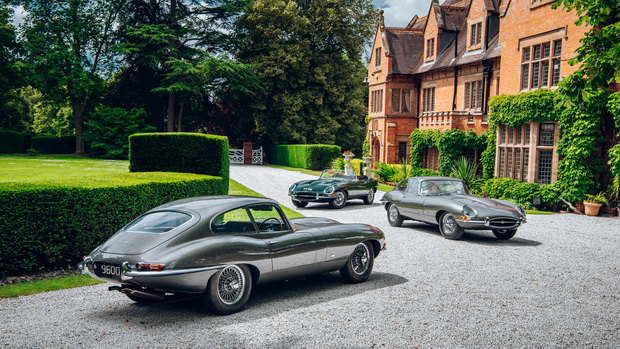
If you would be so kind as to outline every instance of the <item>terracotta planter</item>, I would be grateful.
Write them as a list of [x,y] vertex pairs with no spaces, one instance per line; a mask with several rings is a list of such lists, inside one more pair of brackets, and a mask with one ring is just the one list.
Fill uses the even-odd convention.
[[585,214],[589,216],[597,216],[602,205],[603,204],[598,203],[594,203],[584,202],[585,210]]

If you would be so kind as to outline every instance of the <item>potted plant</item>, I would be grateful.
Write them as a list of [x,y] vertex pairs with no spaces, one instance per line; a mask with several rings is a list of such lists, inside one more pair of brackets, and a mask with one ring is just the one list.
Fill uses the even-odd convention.
[[600,207],[604,204],[608,205],[609,203],[606,197],[604,192],[600,192],[597,194],[586,194],[586,198],[584,201],[585,210],[585,214],[589,216],[597,216],[599,213]]
[[354,153],[350,150],[348,150],[343,152],[343,157],[344,155],[345,160],[349,160],[349,161],[353,159],[354,155]]

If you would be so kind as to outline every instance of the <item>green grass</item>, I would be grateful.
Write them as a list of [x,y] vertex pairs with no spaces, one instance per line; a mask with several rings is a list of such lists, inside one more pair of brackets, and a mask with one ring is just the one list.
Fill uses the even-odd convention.
[[20,296],[56,290],[63,289],[73,288],[102,283],[104,282],[92,278],[92,277],[84,275],[77,275],[73,276],[69,276],[31,282],[24,282],[0,287],[0,298],[4,298]]

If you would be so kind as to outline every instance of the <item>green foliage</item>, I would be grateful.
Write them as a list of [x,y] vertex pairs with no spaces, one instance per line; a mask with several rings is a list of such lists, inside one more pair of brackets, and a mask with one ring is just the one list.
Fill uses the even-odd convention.
[[586,199],[584,199],[584,202],[599,204],[603,204],[609,206],[609,202],[606,196],[606,192],[600,192],[596,194],[586,194]]
[[272,0],[255,0],[249,6],[238,25],[238,55],[242,62],[259,65],[260,69],[258,73],[265,87],[255,94],[248,106],[256,124],[255,133],[264,140],[273,144],[299,143],[304,144],[335,144],[344,149],[360,149],[365,133],[366,98],[367,88],[362,82],[367,73],[361,58],[365,43],[375,34],[377,16],[370,0],[322,0],[308,1]]
[[25,105],[19,96],[15,89],[21,85],[22,81],[19,66],[18,58],[20,55],[21,48],[16,39],[15,27],[12,22],[13,11],[13,7],[8,5],[3,2],[0,6],[0,116],[0,129],[8,129],[16,131],[26,131],[28,122],[23,112]]
[[76,152],[84,153],[82,138],[83,118],[91,100],[96,98],[102,87],[102,78],[110,75],[119,58],[109,48],[118,38],[111,34],[116,26],[119,13],[125,8],[124,2],[113,0],[59,0],[55,1],[39,0],[23,0],[21,4],[26,14],[23,31],[27,65],[32,73],[30,77],[32,85],[44,93],[50,99],[62,103],[69,100],[72,111],[78,147]]
[[133,134],[151,132],[155,131],[155,128],[146,124],[145,120],[146,114],[143,109],[137,109],[127,110],[120,108],[113,108],[104,106],[100,106],[97,111],[89,116],[84,133],[84,139],[87,143],[91,154],[102,158],[119,159],[126,159],[128,155],[129,147],[128,137]]
[[487,138],[486,134],[478,135],[472,131],[466,131],[454,129],[443,132],[440,130],[424,130],[416,129],[410,134],[411,144],[411,165],[416,168],[421,168],[423,165],[422,159],[424,150],[429,147],[436,147],[439,152],[439,161],[441,166],[440,173],[443,175],[448,175],[452,164],[460,157],[465,155],[467,151],[473,149],[481,151],[487,147]]
[[228,186],[229,172],[229,146],[227,137],[194,133],[147,133],[143,134],[134,134],[129,137],[129,148],[130,172],[147,172],[154,171],[179,172],[203,174],[221,177],[227,191]]
[[381,182],[390,183],[397,183],[409,177],[418,176],[439,176],[440,172],[429,169],[421,169],[411,165],[407,165],[406,163],[396,164],[386,164],[382,162],[376,162],[376,169],[374,170],[374,174]]
[[489,102],[489,121],[492,126],[503,125],[512,127],[519,126],[526,122],[537,122],[556,121],[559,119],[561,110],[556,107],[559,102],[559,97],[557,93],[548,89],[539,89],[534,91],[515,95],[501,95],[492,97]]
[[482,183],[477,177],[477,165],[472,162],[465,157],[460,157],[452,164],[449,176],[452,177],[462,179],[467,185],[472,192],[476,193],[480,193],[480,187]]
[[44,135],[35,136],[30,139],[30,148],[35,150],[39,153],[54,154],[66,154],[70,153],[75,152],[75,136],[69,135],[64,136]]
[[575,10],[579,18],[575,23],[579,25],[585,25],[590,28],[585,34],[584,38],[580,40],[581,46],[575,50],[576,56],[568,62],[573,65],[578,65],[578,69],[561,82],[562,93],[570,98],[574,105],[578,105],[589,100],[591,92],[601,89],[607,89],[610,83],[617,80],[620,75],[620,64],[618,60],[620,53],[620,13],[616,1],[602,0],[558,0],[554,5],[555,9],[562,7],[568,11]]
[[519,205],[530,209],[534,206],[532,202],[534,197],[540,197],[543,204],[549,206],[557,204],[559,194],[553,186],[547,186],[535,183],[526,183],[507,178],[492,178],[485,182],[482,189],[487,196],[504,200],[508,200],[514,202]]
[[329,167],[333,160],[341,156],[341,151],[340,147],[332,145],[314,144],[306,145],[274,145],[271,149],[271,162],[274,164],[314,170],[321,170]]
[[12,182],[0,184],[0,276],[14,274],[25,273],[64,267],[68,264],[72,265],[79,261],[83,255],[89,252],[134,218],[152,208],[170,201],[193,196],[227,194],[227,187],[220,178],[201,175],[173,173],[126,173],[121,174],[82,178],[77,181],[73,178],[32,182]]
[[24,139],[23,135],[18,132],[9,130],[0,130],[0,153],[19,153],[23,152],[24,144]]

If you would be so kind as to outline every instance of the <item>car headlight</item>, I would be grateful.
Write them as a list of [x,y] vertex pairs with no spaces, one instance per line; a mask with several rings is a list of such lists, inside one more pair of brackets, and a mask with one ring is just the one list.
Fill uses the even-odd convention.
[[521,213],[524,217],[526,214],[525,210],[521,207],[522,206],[516,205],[516,208],[520,214]]
[[472,208],[467,205],[463,205],[462,210],[463,215],[470,217],[474,217],[477,216],[477,212]]
[[334,192],[335,190],[334,186],[329,186],[325,188],[324,191],[325,194],[330,194]]
[[291,192],[295,189],[297,184],[294,184],[289,187],[289,191]]

